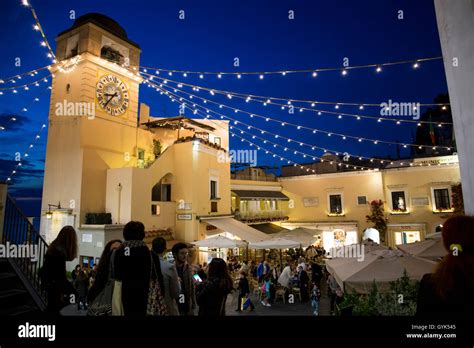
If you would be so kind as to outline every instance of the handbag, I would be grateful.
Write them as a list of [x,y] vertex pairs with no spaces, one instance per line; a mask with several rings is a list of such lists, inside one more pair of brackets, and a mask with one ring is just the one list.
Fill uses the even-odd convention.
[[87,316],[99,316],[122,315],[124,314],[123,307],[121,297],[121,282],[114,279],[113,271],[114,253],[113,253],[110,260],[109,269],[109,278],[104,288],[97,296],[92,302],[89,307],[87,312]]
[[161,290],[156,270],[155,264],[153,258],[150,253],[151,260],[150,279],[149,291],[148,295],[147,308],[147,315],[156,316],[164,316],[168,315],[168,313]]
[[115,284],[115,280],[109,278],[109,280],[104,288],[97,296],[93,301],[89,307],[87,313],[88,316],[108,316],[112,315],[112,301],[114,292]]
[[241,301],[241,309],[242,311],[247,309],[249,306],[251,302],[250,297],[245,297],[247,298],[242,298]]
[[114,282],[112,300],[111,306],[112,308],[111,312],[112,316],[124,316],[124,310],[122,300],[122,282],[117,280],[114,280]]

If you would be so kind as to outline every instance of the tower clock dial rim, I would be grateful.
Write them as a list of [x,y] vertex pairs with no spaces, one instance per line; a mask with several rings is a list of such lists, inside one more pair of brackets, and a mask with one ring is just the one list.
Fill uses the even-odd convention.
[[128,109],[130,103],[128,86],[118,77],[112,74],[104,74],[99,79],[96,85],[96,101],[100,109],[113,116],[119,116],[124,114]]

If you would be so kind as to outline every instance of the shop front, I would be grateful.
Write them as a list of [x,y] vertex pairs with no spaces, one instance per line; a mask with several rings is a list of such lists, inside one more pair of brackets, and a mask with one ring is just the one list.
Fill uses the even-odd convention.
[[300,227],[322,231],[321,234],[321,246],[327,251],[333,248],[337,248],[346,245],[354,244],[359,242],[357,222],[343,222],[339,223],[319,222],[285,222],[280,225],[285,228],[292,229]]
[[400,245],[410,244],[415,242],[424,240],[426,233],[426,224],[422,223],[416,223],[412,224],[387,224],[388,246],[393,247]]

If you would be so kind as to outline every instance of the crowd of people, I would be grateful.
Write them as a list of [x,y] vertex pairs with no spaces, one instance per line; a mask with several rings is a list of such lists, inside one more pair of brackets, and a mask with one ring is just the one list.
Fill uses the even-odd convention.
[[[189,264],[189,246],[179,242],[171,247],[174,263],[165,259],[167,248],[166,240],[160,237],[153,239],[151,251],[144,242],[145,228],[141,222],[131,221],[125,225],[123,233],[124,240],[113,240],[108,242],[103,251],[99,263],[90,271],[78,265],[72,273],[72,283],[66,278],[66,262],[77,258],[77,236],[73,227],[65,225],[48,248],[40,275],[42,286],[48,295],[48,311],[57,313],[68,304],[75,303],[79,309],[96,308],[105,308],[105,314],[112,315],[117,302],[121,305],[116,314],[131,317],[142,317],[148,315],[172,315],[189,316],[197,314],[203,316],[226,316],[226,300],[233,290],[237,292],[237,312],[249,308],[251,312],[256,308],[250,297],[257,287],[258,299],[263,306],[270,307],[275,303],[277,290],[287,300],[299,294],[301,302],[310,302],[314,316],[319,314],[322,280],[327,286],[327,294],[330,300],[330,312],[334,313],[336,305],[343,301],[343,292],[333,275],[326,272],[319,262],[321,256],[318,252],[281,264],[275,261],[262,260],[258,263],[241,261],[236,257],[229,257],[227,264],[222,258],[213,258],[209,264]],[[447,219],[442,234],[444,245],[450,252],[440,263],[435,273],[423,277],[419,295],[418,313],[430,313],[442,309],[457,311],[452,305],[464,300],[472,306],[468,300],[474,289],[474,265],[472,253],[474,245],[471,231],[474,227],[474,217],[463,216]],[[238,273],[238,279],[233,278]]]

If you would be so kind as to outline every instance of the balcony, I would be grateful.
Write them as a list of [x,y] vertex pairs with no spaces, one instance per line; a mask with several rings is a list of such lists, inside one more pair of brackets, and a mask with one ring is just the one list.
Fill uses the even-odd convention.
[[276,182],[278,181],[275,175],[271,174],[264,175],[260,176],[256,176],[233,173],[231,173],[231,179],[234,180],[244,180],[255,181],[272,182]]
[[258,211],[241,212],[239,218],[238,214],[234,217],[244,223],[250,224],[255,223],[263,223],[279,221],[284,221],[289,219],[287,210],[262,210]]

